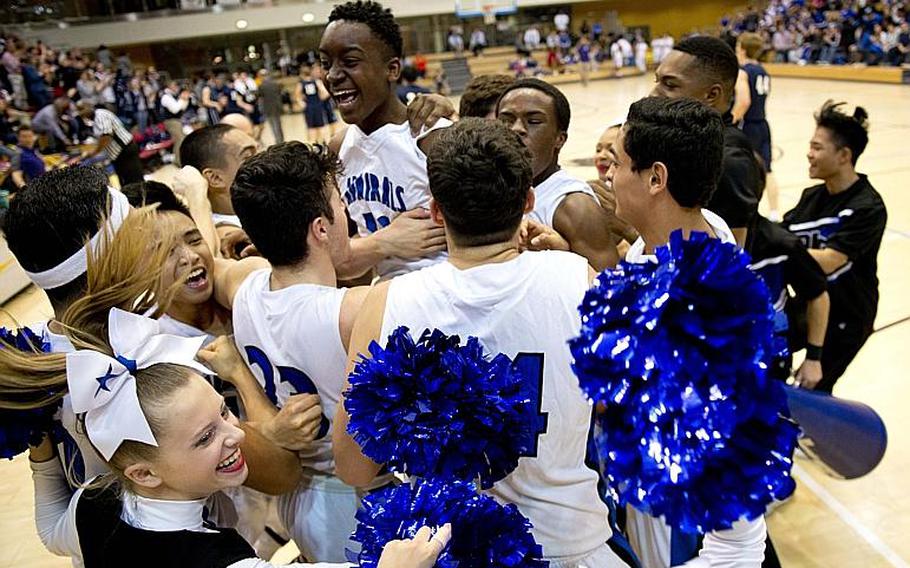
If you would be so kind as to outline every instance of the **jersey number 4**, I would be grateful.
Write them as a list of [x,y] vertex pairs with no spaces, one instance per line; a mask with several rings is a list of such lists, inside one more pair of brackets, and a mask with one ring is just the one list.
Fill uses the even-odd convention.
[[[274,369],[277,368],[279,382],[288,382],[296,394],[318,394],[318,390],[312,380],[302,370],[285,366],[274,367],[263,350],[255,346],[246,346],[244,349],[251,366],[258,366],[262,373],[264,381],[264,390],[267,397],[272,403],[277,405],[276,385]],[[319,431],[316,439],[322,438],[328,434],[329,426],[329,419],[323,413],[321,420]]]
[[544,353],[518,353],[513,361],[515,366],[527,379],[534,398],[537,402],[537,421],[533,445],[529,451],[521,456],[528,457],[537,457],[538,453],[539,437],[547,432],[548,424],[548,414],[542,411],[542,407],[544,380]]

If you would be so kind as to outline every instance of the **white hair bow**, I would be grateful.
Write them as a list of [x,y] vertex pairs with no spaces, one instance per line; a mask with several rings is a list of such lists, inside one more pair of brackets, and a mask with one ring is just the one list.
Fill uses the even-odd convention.
[[74,412],[85,413],[85,426],[89,439],[108,462],[121,444],[128,439],[157,446],[157,442],[139,403],[135,380],[132,373],[159,363],[171,363],[189,367],[206,376],[212,372],[194,359],[205,337],[186,338],[160,333],[159,321],[113,308],[109,315],[109,340],[114,358],[96,351],[82,350],[68,354],[66,360],[68,385]]

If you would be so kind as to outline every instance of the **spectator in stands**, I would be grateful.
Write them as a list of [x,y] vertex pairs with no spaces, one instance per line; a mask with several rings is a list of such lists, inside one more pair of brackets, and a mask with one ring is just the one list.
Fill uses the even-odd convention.
[[588,82],[588,76],[592,67],[592,46],[590,41],[586,35],[581,35],[575,48],[575,53],[577,60],[577,64],[583,86],[587,86]]
[[894,47],[888,53],[888,63],[894,66],[898,66],[910,60],[910,23],[903,21],[898,28],[896,40]]
[[523,41],[525,48],[531,51],[539,49],[541,44],[541,36],[539,31],[536,26],[533,25],[525,30],[523,37]]
[[489,119],[496,119],[496,104],[504,92],[514,83],[515,79],[509,75],[500,74],[480,75],[473,78],[468,84],[460,99],[459,117],[475,117]]
[[160,117],[166,130],[173,141],[173,146],[172,150],[175,156],[179,156],[179,148],[184,137],[183,126],[183,118],[190,106],[191,93],[188,89],[182,88],[176,80],[171,80],[167,85],[159,98],[160,107],[159,111]]
[[91,124],[97,143],[93,149],[83,152],[82,158],[88,159],[104,153],[111,162],[122,186],[143,180],[143,167],[139,154],[138,144],[134,141],[132,136],[125,126],[115,114],[103,108],[97,108],[93,105],[81,100],[77,105],[77,110],[82,119]]
[[824,182],[804,190],[797,206],[784,215],[783,225],[801,238],[827,276],[830,299],[830,314],[822,353],[819,346],[808,345],[807,350],[821,360],[822,376],[815,389],[829,393],[873,331],[878,301],[877,257],[887,220],[887,213],[883,200],[864,175],[856,172],[856,163],[868,143],[868,116],[863,108],[857,107],[851,116],[839,109],[843,104],[828,100],[815,116],[817,127],[811,140],[808,155],[810,177]]
[[634,49],[635,66],[642,72],[647,71],[647,58],[648,44],[644,39],[640,32],[636,32],[635,38]]
[[485,32],[482,27],[478,27],[473,30],[470,38],[469,47],[475,57],[482,55],[483,51],[487,46],[487,41]]
[[413,60],[413,65],[417,71],[420,78],[425,78],[427,74],[427,60],[425,56],[418,52],[414,55]]
[[620,35],[616,41],[620,49],[623,60],[623,65],[628,66],[634,64],[634,53],[632,45],[628,38],[624,35]]
[[397,97],[406,105],[410,103],[417,95],[430,93],[429,89],[416,84],[418,77],[416,69],[410,66],[406,66],[401,69],[400,82],[397,88]]
[[776,62],[788,63],[790,60],[790,52],[794,46],[794,34],[790,29],[784,28],[780,28],[773,33],[772,40],[772,46],[776,54]]
[[100,90],[94,72],[90,69],[85,69],[77,82],[76,87],[79,99],[94,104],[98,104],[100,97]]
[[138,77],[133,77],[129,82],[126,94],[127,108],[131,109],[131,125],[137,127],[140,133],[144,133],[148,127],[150,112],[150,105],[146,94]]
[[561,9],[554,17],[554,24],[558,32],[568,32],[570,20],[569,15],[565,11]]
[[103,44],[99,46],[96,52],[96,59],[106,68],[112,68],[112,55],[110,50]]
[[59,97],[36,113],[31,122],[31,126],[37,134],[47,137],[46,149],[52,152],[64,150],[68,146],[74,144],[73,135],[78,131],[71,115],[71,100],[67,97]]
[[456,26],[454,26],[449,29],[447,40],[448,50],[455,52],[456,56],[460,57],[463,55],[464,47],[464,41],[460,29]]
[[555,29],[552,29],[546,37],[546,45],[548,49],[558,50],[560,46],[560,39],[559,35]]
[[34,131],[29,126],[20,126],[17,133],[17,151],[11,162],[11,175],[13,183],[17,189],[21,189],[30,181],[44,174],[46,170],[44,160],[35,148],[37,138]]

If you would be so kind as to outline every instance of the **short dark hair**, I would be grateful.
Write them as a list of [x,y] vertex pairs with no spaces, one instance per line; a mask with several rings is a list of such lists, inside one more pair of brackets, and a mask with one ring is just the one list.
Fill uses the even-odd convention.
[[514,77],[503,74],[476,75],[467,85],[460,100],[459,113],[461,117],[474,117],[485,118],[495,107],[497,102],[502,95],[515,81]]
[[427,169],[431,193],[445,219],[447,229],[452,239],[462,244],[476,246],[504,241],[512,236],[519,226],[532,182],[531,156],[519,137],[501,122],[471,117],[461,120],[453,126],[439,131],[437,142],[432,145],[427,156]]
[[853,166],[855,166],[859,157],[865,149],[868,143],[868,115],[866,110],[862,107],[857,106],[852,116],[841,111],[839,107],[844,106],[844,102],[837,103],[829,99],[823,105],[819,111],[814,115],[817,127],[825,128],[830,132],[834,143],[839,148],[847,147],[851,150]]
[[419,77],[417,70],[413,66],[407,65],[402,68],[401,73],[401,79],[410,83],[417,81]]
[[224,155],[226,150],[222,141],[226,134],[235,127],[225,124],[208,125],[195,131],[185,137],[181,144],[179,153],[180,165],[194,167],[201,172],[204,168],[217,167],[225,166]]
[[640,171],[651,167],[656,161],[665,164],[669,173],[668,190],[675,201],[682,207],[698,207],[707,203],[715,189],[721,172],[723,157],[723,123],[719,112],[691,98],[673,99],[658,97],[647,97],[632,104],[624,128],[624,151],[630,156],[633,171]]
[[334,6],[328,18],[329,23],[339,20],[362,23],[368,26],[373,34],[386,44],[394,57],[403,58],[403,41],[400,28],[390,9],[383,7],[380,3],[369,0],[357,0]]
[[673,49],[687,54],[693,57],[700,72],[711,81],[720,83],[724,89],[728,98],[732,98],[739,71],[739,64],[735,52],[728,43],[719,38],[708,36],[693,36],[682,41],[675,45]]
[[[2,230],[11,251],[24,269],[31,272],[40,272],[55,267],[86,245],[87,241],[96,233],[107,210],[108,196],[108,178],[102,170],[87,165],[50,171],[32,181],[11,200],[9,209],[2,220]],[[53,306],[59,312],[85,292],[87,278],[83,275],[68,284],[46,291]]]
[[517,80],[503,91],[497,104],[497,112],[502,99],[509,92],[520,89],[532,89],[540,91],[549,96],[553,101],[556,114],[557,124],[558,130],[567,132],[569,127],[571,116],[571,112],[569,103],[566,97],[559,89],[547,82],[534,78],[525,78]]
[[152,205],[158,205],[157,212],[163,212],[171,211],[183,214],[192,219],[190,211],[176,196],[169,186],[151,179],[125,185],[121,190],[127,198],[132,206],[136,208]]
[[274,145],[262,152],[244,161],[238,171],[231,188],[232,203],[244,229],[260,253],[274,266],[290,266],[303,261],[308,254],[307,239],[310,223],[322,215],[335,223],[329,192],[336,190],[335,179],[341,168],[338,158],[327,146],[319,145],[312,146],[296,141]]
[[28,125],[20,125],[16,130],[17,134],[23,132],[31,132],[35,133],[32,127]]

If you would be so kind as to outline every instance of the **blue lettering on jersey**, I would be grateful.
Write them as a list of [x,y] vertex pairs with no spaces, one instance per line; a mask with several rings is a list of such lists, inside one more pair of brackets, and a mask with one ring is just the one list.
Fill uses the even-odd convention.
[[346,177],[344,199],[349,206],[356,201],[369,201],[381,203],[390,209],[399,213],[407,210],[404,200],[404,186],[395,185],[393,181],[384,176],[382,178],[370,172]]
[[[255,346],[246,346],[244,350],[247,356],[250,367],[258,366],[262,372],[264,381],[264,390],[266,395],[272,403],[277,405],[276,383],[274,370],[272,364],[263,350]],[[306,373],[298,369],[285,366],[277,366],[279,382],[288,382],[296,394],[319,394],[316,386]],[[323,414],[321,418],[320,428],[315,438],[319,439],[325,437],[329,432],[330,423],[327,417]]]

